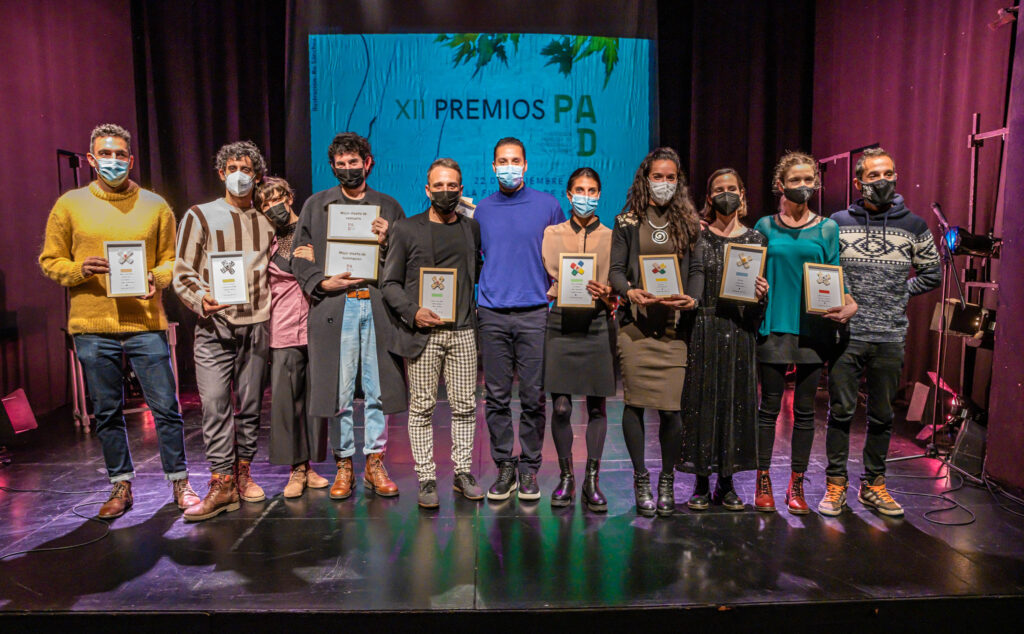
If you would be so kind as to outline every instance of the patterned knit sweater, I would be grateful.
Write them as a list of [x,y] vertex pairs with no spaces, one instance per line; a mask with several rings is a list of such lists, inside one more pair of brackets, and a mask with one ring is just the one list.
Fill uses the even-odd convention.
[[[862,199],[830,217],[840,225],[841,263],[847,285],[860,309],[850,321],[851,337],[856,340],[879,343],[904,341],[908,324],[906,307],[910,297],[935,289],[941,284],[942,275],[936,245],[930,230],[924,220],[906,208],[902,196],[897,195],[888,209],[873,211],[864,208]],[[910,277],[911,267],[916,270],[916,276]]]
[[[67,192],[57,200],[48,218],[43,248],[38,259],[44,275],[70,289],[70,307],[68,329],[71,334],[94,333],[110,334],[164,330],[168,326],[162,307],[160,290],[169,286],[174,259],[175,218],[165,199],[132,183],[122,192],[106,192],[94,181],[87,186]],[[83,276],[82,263],[87,257],[104,257],[103,241],[132,241],[145,240],[147,268],[153,274],[157,293],[151,300],[128,297],[107,297],[107,275]]]

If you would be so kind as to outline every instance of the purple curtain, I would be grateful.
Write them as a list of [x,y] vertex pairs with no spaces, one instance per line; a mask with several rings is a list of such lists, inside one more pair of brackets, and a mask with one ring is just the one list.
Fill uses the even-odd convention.
[[[953,224],[967,225],[970,161],[967,141],[973,112],[980,112],[983,129],[999,128],[1004,121],[1010,29],[991,30],[986,26],[1006,3],[1001,0],[958,2],[860,0],[855,2],[817,4],[814,80],[813,150],[820,158],[878,142],[895,156],[899,178],[898,191],[903,194],[910,209],[927,220],[934,232],[936,225],[928,206],[938,200]],[[929,329],[929,320],[939,294],[935,292],[911,300],[908,311],[910,318],[904,380],[924,380],[926,371],[933,366],[937,338]],[[994,225],[998,167],[1001,157],[997,147],[985,146],[979,177],[979,229],[984,232]],[[845,164],[838,164],[827,173],[826,215],[843,207],[847,180]],[[959,383],[959,344],[954,340],[944,378],[956,387]]]

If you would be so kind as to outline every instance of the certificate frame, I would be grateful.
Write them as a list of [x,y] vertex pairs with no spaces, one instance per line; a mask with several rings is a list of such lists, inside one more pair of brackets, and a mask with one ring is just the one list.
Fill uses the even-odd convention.
[[[805,262],[803,266],[804,274],[804,284],[805,312],[820,315],[826,313],[828,309],[837,305],[824,308],[819,306],[813,299],[823,294],[837,292],[839,300],[838,306],[845,306],[845,287],[842,266]],[[812,275],[819,275],[827,276],[820,283],[816,277],[812,283]],[[835,274],[835,278],[830,277]]]
[[[353,278],[364,279],[370,281],[377,281],[379,274],[379,244],[359,241],[337,240],[327,240],[324,271],[326,276],[330,277],[343,272],[351,272]],[[362,250],[366,252],[361,257],[367,259],[372,259],[372,267],[365,261],[363,268],[356,270],[342,263],[339,257],[341,248],[346,248],[354,252]]]
[[[684,289],[680,274],[679,260],[677,254],[652,254],[652,255],[639,255],[640,279],[642,288],[656,297],[661,298],[684,294]],[[651,280],[648,280],[648,267],[647,263],[653,261],[661,261],[666,264],[670,264],[674,273],[677,291],[673,293],[658,292],[662,290],[657,282],[663,281],[655,279],[656,284],[650,284]]]
[[760,264],[757,269],[756,277],[763,277],[766,264],[767,250],[765,246],[754,244],[744,244],[726,243],[723,257],[724,263],[723,272],[719,290],[719,298],[748,303],[759,303],[755,293],[752,297],[728,292],[728,289],[736,287],[728,283],[733,275],[745,274],[750,275],[745,271],[733,270],[740,265],[734,256],[735,251],[744,251],[759,254]]
[[[248,282],[245,266],[245,255],[243,251],[212,252],[208,256],[208,268],[210,275],[210,292],[216,303],[223,305],[243,305],[249,303]],[[231,262],[230,272],[218,268],[225,261]],[[230,278],[222,279],[223,275],[229,274],[235,276]],[[229,288],[225,288],[225,282],[230,282]],[[239,271],[234,271],[235,266],[241,267]],[[241,283],[236,280],[240,277]]]
[[[419,275],[419,305],[432,311],[440,317],[442,322],[451,323],[456,322],[458,307],[458,272],[457,268],[421,267]],[[433,288],[433,281],[428,289],[427,276],[450,279],[450,293],[444,293],[440,296],[430,292]],[[426,298],[427,293],[437,298],[433,300]],[[439,312],[436,307],[442,306],[446,309]],[[451,297],[443,297],[447,294]]]
[[[149,291],[148,271],[145,240],[135,241],[103,241],[103,248],[104,257],[108,262],[110,272],[106,274],[107,297],[115,298],[122,297],[141,297],[147,295]],[[127,250],[130,260],[124,263],[120,262],[121,257],[112,257],[111,249],[118,249],[122,257]]]
[[[373,233],[370,227],[374,219],[379,218],[381,209],[379,205],[369,205],[332,203],[328,207],[327,240],[337,240],[367,242],[377,242],[377,235]],[[346,219],[345,214],[349,214],[360,217]]]
[[560,308],[594,308],[594,298],[587,292],[585,301],[574,302],[566,295],[565,290],[570,287],[563,281],[566,275],[572,275],[575,267],[582,267],[582,273],[575,273],[582,276],[577,282],[583,281],[584,285],[595,278],[597,254],[593,253],[561,253],[559,257],[558,275],[558,290],[556,300],[556,306]]

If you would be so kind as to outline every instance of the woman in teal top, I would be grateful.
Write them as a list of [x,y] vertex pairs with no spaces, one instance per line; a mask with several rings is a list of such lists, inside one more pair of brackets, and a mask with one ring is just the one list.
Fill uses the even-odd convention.
[[820,183],[816,160],[807,154],[792,152],[782,157],[775,169],[774,188],[781,197],[779,214],[761,218],[754,229],[768,237],[766,275],[770,288],[764,320],[759,330],[758,359],[761,378],[761,399],[758,414],[758,465],[755,509],[762,511],[776,511],[769,474],[777,419],[780,412],[786,373],[791,365],[796,364],[796,381],[793,400],[793,426],[791,446],[791,475],[786,497],[787,509],[794,514],[805,514],[809,512],[803,493],[803,475],[807,468],[814,435],[814,399],[823,365],[836,338],[838,325],[847,323],[858,307],[849,294],[845,294],[845,304],[821,316],[805,313],[803,295],[803,266],[806,262],[839,265],[840,248],[838,224],[813,212],[807,205]]

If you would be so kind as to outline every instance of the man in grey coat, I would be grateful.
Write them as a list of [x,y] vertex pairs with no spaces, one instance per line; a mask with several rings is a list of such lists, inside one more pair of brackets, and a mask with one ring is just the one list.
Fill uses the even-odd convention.
[[388,475],[383,462],[387,439],[386,415],[407,409],[406,391],[401,359],[389,352],[388,343],[393,339],[395,327],[375,280],[351,278],[350,273],[325,276],[329,206],[333,204],[379,206],[379,216],[373,222],[372,231],[377,236],[380,270],[387,251],[389,229],[406,214],[394,199],[367,186],[366,181],[374,165],[369,142],[355,133],[346,132],[337,135],[328,149],[328,159],[340,185],[314,194],[303,204],[294,244],[304,245],[293,252],[292,267],[295,277],[311,301],[308,319],[309,362],[312,381],[309,407],[310,415],[330,418],[328,430],[337,465],[337,474],[329,495],[336,500],[351,496],[354,484],[353,456],[355,451],[353,406],[357,373],[365,396],[364,421],[365,486],[380,496],[398,495],[398,488]]

